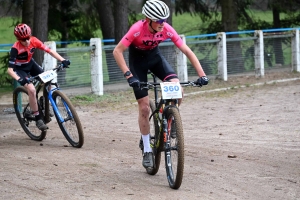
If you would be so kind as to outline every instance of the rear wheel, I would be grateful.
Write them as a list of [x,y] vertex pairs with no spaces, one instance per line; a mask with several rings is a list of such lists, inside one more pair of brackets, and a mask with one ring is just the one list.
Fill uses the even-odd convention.
[[174,106],[167,108],[166,114],[167,124],[167,129],[169,136],[170,140],[166,143],[165,152],[165,162],[167,177],[170,187],[174,189],[178,189],[181,185],[183,176],[184,164],[184,138],[181,118],[180,115],[178,108]]
[[[66,95],[61,92],[57,90],[53,92],[52,96],[55,103],[58,109],[59,115],[55,112],[55,116],[60,128],[68,142],[74,147],[81,148],[84,142],[84,138],[83,131],[81,123],[74,106],[73,106],[71,102]],[[60,121],[60,119],[59,114],[60,116],[61,114],[62,121]]]
[[14,90],[13,95],[13,103],[16,115],[21,126],[25,132],[32,140],[41,141],[45,138],[47,132],[45,131],[40,131],[36,126],[35,116],[32,113],[32,111],[29,104],[29,97],[27,91],[24,86],[19,86]]
[[[160,126],[158,118],[158,113],[155,113],[150,120],[150,145],[152,148],[153,153],[154,157],[154,167],[152,168],[148,168],[146,169],[147,173],[151,175],[155,175],[158,171],[160,166],[161,156],[161,151],[163,146],[162,139],[163,135],[159,133],[160,131]],[[150,114],[151,114],[155,111],[156,107],[154,102],[150,100],[149,105],[150,103]]]

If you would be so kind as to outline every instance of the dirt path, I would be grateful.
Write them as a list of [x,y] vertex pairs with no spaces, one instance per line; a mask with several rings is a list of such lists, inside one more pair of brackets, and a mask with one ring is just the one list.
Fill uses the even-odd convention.
[[[181,107],[181,113],[185,135],[185,166],[183,183],[179,190],[171,190],[167,184],[165,169],[162,165],[157,175],[151,176],[146,173],[141,164],[141,153],[138,147],[139,137],[137,123],[137,110],[136,105],[128,106],[120,110],[83,107],[76,107],[85,131],[85,144],[80,150],[70,147],[54,121],[50,122],[50,129],[45,140],[41,142],[36,142],[29,139],[21,129],[14,114],[9,114],[1,109],[0,122],[0,193],[1,199],[152,199],[230,199],[252,199],[257,200],[276,199],[283,200],[300,199],[300,99],[300,80],[266,86],[241,88],[234,90],[209,93],[186,97],[184,103]],[[232,154],[236,158],[228,158]]]

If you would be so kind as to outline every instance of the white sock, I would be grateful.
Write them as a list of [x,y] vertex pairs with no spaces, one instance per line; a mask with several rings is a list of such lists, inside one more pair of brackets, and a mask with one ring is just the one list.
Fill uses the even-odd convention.
[[144,150],[144,152],[152,152],[152,150],[150,146],[150,134],[146,134],[148,135],[142,135]]

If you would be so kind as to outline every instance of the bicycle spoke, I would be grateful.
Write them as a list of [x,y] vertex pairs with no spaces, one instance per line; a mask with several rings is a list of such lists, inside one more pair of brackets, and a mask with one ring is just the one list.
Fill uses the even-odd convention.
[[61,122],[58,114],[56,112],[55,115],[58,123],[65,137],[72,146],[75,147],[79,148],[83,145],[83,141],[84,139],[82,127],[78,116],[75,109],[70,101],[66,95],[65,95],[61,92],[57,90],[55,91],[54,91],[52,96],[53,96],[54,101],[58,109],[58,111],[63,121]]
[[166,145],[165,154],[166,170],[169,184],[171,188],[176,189],[180,187],[182,180],[183,175],[184,159],[184,140],[182,127],[180,115],[178,109],[175,107],[169,107],[166,114],[167,124],[167,129],[168,139],[165,145]]
[[35,116],[33,116],[32,111],[29,105],[29,97],[27,93],[27,91],[24,87],[20,86],[21,87],[17,87],[14,91],[13,99],[15,112],[19,122],[21,126],[25,132],[32,140],[41,141],[45,138],[46,134],[46,131],[40,131],[36,126],[35,120]]

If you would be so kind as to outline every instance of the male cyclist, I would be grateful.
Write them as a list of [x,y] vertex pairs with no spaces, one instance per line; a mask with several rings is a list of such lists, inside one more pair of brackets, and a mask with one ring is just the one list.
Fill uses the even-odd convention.
[[24,24],[18,24],[14,29],[14,34],[17,40],[12,47],[10,51],[9,64],[7,72],[13,79],[17,80],[20,84],[26,88],[28,92],[29,100],[30,107],[36,120],[36,125],[41,131],[48,129],[47,125],[43,122],[41,113],[39,113],[36,98],[36,92],[35,88],[33,84],[29,82],[27,78],[29,74],[35,76],[45,71],[36,63],[32,57],[36,48],[40,49],[48,53],[55,58],[60,61],[61,61],[64,66],[70,65],[70,61],[66,60],[62,57],[56,52],[50,49],[34,36],[31,36],[31,29],[28,25]]
[[[152,168],[154,163],[152,150],[150,146],[150,142],[149,138],[150,128],[148,117],[150,112],[148,92],[149,91],[140,89],[140,82],[147,82],[147,74],[148,70],[155,74],[160,80],[165,81],[179,82],[178,77],[174,70],[161,54],[158,45],[166,39],[170,39],[188,58],[194,67],[199,77],[196,84],[203,85],[207,85],[209,80],[203,70],[196,56],[186,44],[185,45],[177,33],[166,21],[170,14],[169,8],[163,1],[157,0],[147,0],[143,7],[142,12],[146,18],[135,23],[132,26],[115,48],[113,52],[114,57],[118,65],[122,71],[130,86],[133,87],[134,92],[138,105],[139,112],[138,121],[142,136],[144,149],[143,159],[142,163],[145,168]],[[127,65],[124,58],[123,53],[129,47],[129,68]]]

